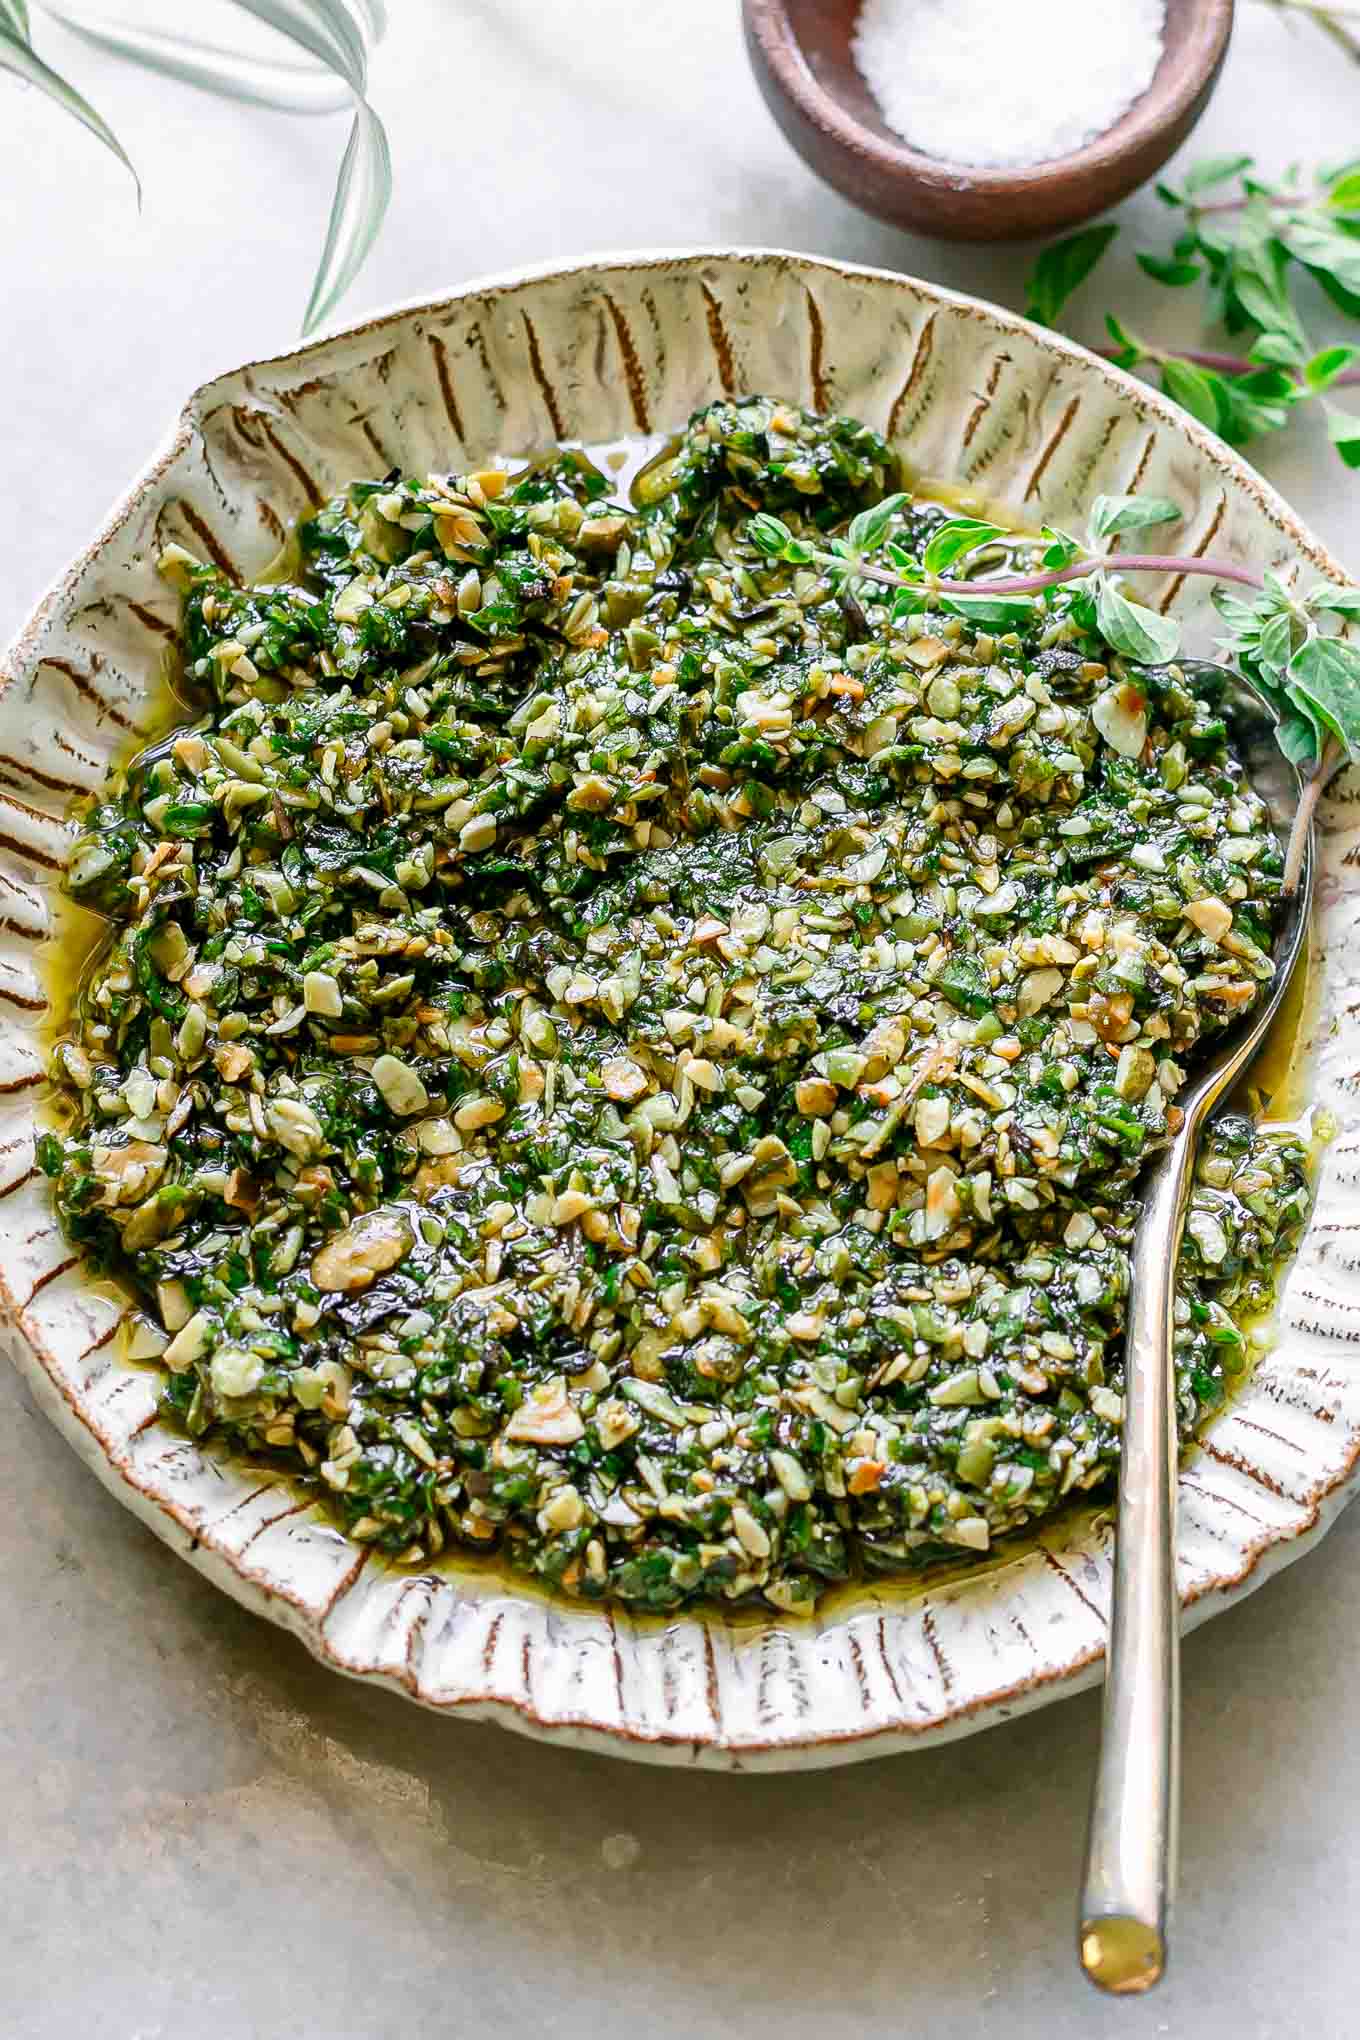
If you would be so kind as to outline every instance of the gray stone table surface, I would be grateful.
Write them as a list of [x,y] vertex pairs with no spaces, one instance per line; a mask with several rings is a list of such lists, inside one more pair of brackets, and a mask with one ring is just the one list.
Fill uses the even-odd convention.
[[[1100,2040],[1117,2035],[1232,2040],[1342,2040],[1356,2032],[1356,1666],[1360,1637],[1360,1510],[1344,1517],[1316,1553],[1187,1641],[1183,1888],[1172,1976],[1151,2000],[1108,2005],[1073,1975],[1071,1914],[1098,1709],[1088,1694],[954,1746],[821,1775],[751,1779],[643,1770],[440,1720],[331,1675],[190,1572],[93,1481],[0,1365],[0,1822],[0,2031],[10,2040],[378,2040],[419,2033],[666,2040],[901,2034],[915,2040]],[[141,218],[118,168],[36,96],[0,79],[0,641],[155,444],[188,388],[213,372],[290,344],[304,301],[344,127],[235,108],[96,57],[44,22],[44,48],[79,77],[135,151],[147,191]],[[880,228],[816,184],[772,130],[745,67],[734,0],[396,0],[372,88],[392,132],[397,190],[387,229],[343,312],[354,315],[506,266],[607,248],[714,243],[780,244],[890,265],[1016,303],[1029,251],[955,250]],[[1244,1],[1229,68],[1193,149],[1257,147],[1268,168],[1354,152],[1360,75],[1312,26]],[[1319,428],[1298,426],[1262,463],[1339,554],[1360,561],[1360,482],[1331,462]],[[1190,344],[1192,308],[1137,278],[1131,235],[1087,298],[1092,336],[1107,299]],[[217,0],[194,0],[204,34],[236,20]],[[1161,239],[1157,202],[1145,194],[1125,211]]]

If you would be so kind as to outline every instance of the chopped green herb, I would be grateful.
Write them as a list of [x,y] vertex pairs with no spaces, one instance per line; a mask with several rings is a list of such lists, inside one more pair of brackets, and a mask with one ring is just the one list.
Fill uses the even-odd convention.
[[[170,1413],[310,1485],[356,1540],[421,1565],[450,1545],[497,1551],[566,1592],[668,1608],[698,1596],[764,1596],[793,1613],[846,1572],[975,1552],[1109,1479],[1120,1449],[1123,1308],[1139,1171],[1176,1125],[1176,1097],[1201,1043],[1261,998],[1282,882],[1279,850],[1216,701],[1164,662],[1154,626],[1074,583],[1043,588],[989,624],[923,584],[913,604],[863,570],[880,560],[1043,562],[1061,535],[1027,541],[903,494],[888,446],[865,426],[761,398],[710,406],[622,504],[574,452],[513,478],[495,470],[357,483],[303,525],[295,583],[246,589],[173,548],[162,564],[183,589],[185,675],[208,712],[136,758],[90,809],[67,876],[113,923],[53,1064],[63,1117],[38,1150],[70,1237],[133,1281],[156,1325]],[[1307,1207],[1299,1146],[1228,1120],[1206,1141],[1182,1267],[1176,1361],[1185,1431],[1226,1393]],[[1319,651],[1304,675],[1321,725],[1351,716],[1349,665]],[[1120,500],[1098,511],[1105,534],[1164,517]]]

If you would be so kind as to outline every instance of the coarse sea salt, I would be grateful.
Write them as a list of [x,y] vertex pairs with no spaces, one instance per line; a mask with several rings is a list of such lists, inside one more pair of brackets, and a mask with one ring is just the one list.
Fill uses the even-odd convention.
[[954,164],[1011,169],[1068,155],[1107,130],[1149,86],[1162,52],[1166,0],[864,0],[854,38],[855,59],[888,124],[914,148]]

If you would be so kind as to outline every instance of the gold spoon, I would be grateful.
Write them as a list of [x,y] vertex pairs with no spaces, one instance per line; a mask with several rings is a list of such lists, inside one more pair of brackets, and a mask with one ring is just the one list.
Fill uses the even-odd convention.
[[[1240,1025],[1226,1031],[1179,1101],[1185,1120],[1151,1171],[1132,1247],[1114,1574],[1099,1759],[1093,1794],[1079,1913],[1078,1955],[1085,1972],[1101,1989],[1120,1994],[1146,1991],[1159,1980],[1165,1967],[1169,1910],[1174,1889],[1179,1805],[1179,1605],[1174,1566],[1178,1459],[1173,1356],[1173,1308],[1175,1273],[1198,1141],[1206,1117],[1257,1053],[1283,1003],[1306,946],[1314,885],[1314,846],[1311,828],[1298,884],[1287,898],[1273,949],[1275,972],[1268,996]],[[1282,840],[1287,839],[1302,792],[1300,775],[1277,748],[1274,714],[1250,684],[1221,668],[1200,666],[1189,674],[1221,676],[1234,734],[1251,782],[1265,800]]]

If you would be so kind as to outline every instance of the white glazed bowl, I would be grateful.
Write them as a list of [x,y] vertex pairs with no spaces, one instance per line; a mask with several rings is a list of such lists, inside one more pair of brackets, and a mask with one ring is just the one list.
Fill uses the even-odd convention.
[[[464,455],[524,454],[566,437],[594,443],[681,426],[691,410],[724,392],[767,391],[857,415],[889,434],[916,473],[968,485],[1033,522],[1078,523],[1093,494],[1150,490],[1183,506],[1185,543],[1305,581],[1342,572],[1259,476],[1180,410],[1078,347],[996,308],[908,278],[779,252],[696,252],[610,258],[490,281],[218,378],[193,396],[167,444],[39,607],[0,666],[0,1297],[13,1318],[15,1355],[44,1407],[109,1487],[173,1546],[242,1602],[292,1630],[328,1665],[393,1686],[431,1707],[634,1758],[741,1768],[827,1765],[960,1735],[1089,1682],[1099,1675],[1110,1579],[1109,1515],[1076,1510],[986,1570],[908,1592],[874,1585],[835,1594],[817,1619],[700,1609],[660,1620],[559,1600],[468,1565],[412,1576],[348,1542],[298,1489],[191,1444],[157,1419],[157,1376],[117,1358],[121,1298],[93,1281],[59,1234],[32,1152],[33,1108],[41,1093],[42,944],[67,843],[66,805],[133,742],[178,618],[153,560],[170,539],[247,577],[267,564],[290,522],[353,475],[458,465]],[[1360,1002],[1360,878],[1353,785],[1325,811],[1317,946],[1322,985],[1314,1090],[1342,1125],[1324,1165],[1318,1208],[1285,1294],[1280,1339],[1181,1475],[1179,1577],[1190,1622],[1209,1616],[1299,1554],[1352,1491],[1360,1449]],[[1154,590],[1209,647],[1207,583],[1191,579]]]

